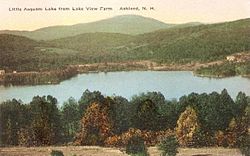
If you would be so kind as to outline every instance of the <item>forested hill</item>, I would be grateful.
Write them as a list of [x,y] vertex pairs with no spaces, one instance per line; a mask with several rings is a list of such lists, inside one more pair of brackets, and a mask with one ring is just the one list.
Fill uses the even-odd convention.
[[49,70],[62,67],[63,66],[68,63],[66,59],[69,56],[65,54],[64,56],[63,56],[56,53],[45,51],[41,48],[47,44],[40,42],[39,42],[29,39],[25,37],[7,34],[0,34],[0,70],[5,68],[6,72],[12,72],[13,70],[22,71],[34,71]]
[[102,55],[104,53],[110,57],[110,59],[115,58],[119,60],[151,60],[166,63],[188,63],[193,61],[206,62],[223,59],[228,55],[238,52],[250,50],[250,19],[245,19],[236,21],[216,24],[202,25],[186,27],[171,28],[135,36],[131,36],[119,34],[95,33],[83,34],[72,37],[49,41],[47,43],[59,48],[65,48],[77,50],[82,54],[86,54],[87,52],[91,52],[95,54],[95,56]]
[[225,58],[225,56],[238,52],[250,50],[250,18],[246,19],[230,22],[215,24],[202,25],[182,28],[175,28],[163,30],[158,31],[137,36],[135,41],[137,45],[146,45],[132,50],[139,55],[151,57],[162,62],[171,61],[179,62],[194,61],[211,61]]
[[7,69],[24,71],[37,70],[43,70],[62,67],[71,64],[98,63],[103,62],[115,62],[130,61],[149,60],[164,63],[179,63],[202,62],[208,62],[223,59],[227,56],[234,53],[250,50],[250,18],[236,21],[216,24],[202,25],[186,27],[170,28],[139,35],[130,35],[115,33],[86,33],[70,37],[47,41],[37,41],[29,39],[25,37],[5,34],[0,34],[0,69]]
[[3,53],[2,49],[3,50],[10,50],[8,49],[13,50],[18,49],[22,47],[24,49],[28,50],[32,48],[33,47],[38,46],[39,42],[35,41],[31,39],[29,39],[25,37],[13,35],[5,34],[1,34],[0,37],[0,44],[1,50],[0,52]]
[[55,46],[59,48],[64,48],[76,50],[84,54],[90,52],[91,54],[96,53],[97,55],[101,55],[105,53],[106,52],[110,52],[112,48],[113,49],[124,47],[128,44],[133,42],[135,38],[134,36],[124,34],[114,33],[87,33],[79,35],[76,36],[59,39],[46,42],[47,44],[51,46]]
[[174,24],[167,24],[157,20],[151,18],[147,18],[142,16],[132,15],[125,15],[121,16],[118,16],[94,22],[78,24],[70,26],[54,26],[43,28],[33,31],[0,31],[0,33],[4,33],[11,34],[20,35],[28,37],[32,39],[39,40],[47,40],[63,38],[71,36],[73,36],[85,33],[103,32],[112,33],[118,33],[135,35],[140,34],[146,33],[170,27],[175,26]]
[[18,67],[23,65],[36,60],[33,60],[34,52],[34,48],[37,46],[39,46],[39,43],[33,40],[29,39],[25,37],[18,36],[5,34],[1,34],[0,37],[0,68],[3,69],[7,70],[10,69],[17,70]]

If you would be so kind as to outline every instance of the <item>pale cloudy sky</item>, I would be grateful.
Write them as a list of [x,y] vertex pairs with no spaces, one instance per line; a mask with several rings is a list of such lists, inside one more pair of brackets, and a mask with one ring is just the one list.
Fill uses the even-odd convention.
[[[0,0],[0,17],[1,21],[0,26],[0,30],[8,29],[27,30],[32,30],[47,26],[60,25],[70,25],[80,23],[86,23],[119,15],[128,14],[136,14],[157,19],[167,23],[183,23],[197,21],[199,22],[210,23],[229,21],[245,18],[250,18],[250,0]],[[102,7],[100,6],[108,7],[112,7],[114,11],[64,11],[66,12],[58,11],[55,12],[51,11],[29,12],[9,11],[9,8],[14,8],[18,7],[22,8],[26,7],[28,8],[33,7],[41,8],[48,7],[46,8],[53,7]],[[119,7],[128,7],[126,6],[150,7],[154,7],[156,11],[119,11]]]

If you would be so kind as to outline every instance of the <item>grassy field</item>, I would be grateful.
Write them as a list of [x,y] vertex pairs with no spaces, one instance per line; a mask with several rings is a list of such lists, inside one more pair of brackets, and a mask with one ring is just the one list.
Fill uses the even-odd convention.
[[[32,147],[28,148],[22,147],[18,147],[0,148],[0,155],[3,156],[49,156],[51,151],[54,150],[59,150],[63,152],[65,156],[74,156],[72,155],[81,156],[126,156],[127,154],[123,151],[120,150],[116,148],[107,148],[92,146],[65,146],[61,147]],[[177,156],[242,156],[242,155],[238,149],[218,148],[201,148],[197,149],[193,148],[180,148]],[[158,151],[156,147],[151,147],[148,149],[150,156],[160,156],[160,151]]]

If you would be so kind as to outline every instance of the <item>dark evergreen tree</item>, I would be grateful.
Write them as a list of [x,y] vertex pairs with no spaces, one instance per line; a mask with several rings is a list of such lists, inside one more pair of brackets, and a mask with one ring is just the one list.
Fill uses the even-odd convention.
[[87,89],[87,90],[84,91],[78,103],[79,103],[79,112],[81,116],[83,116],[86,110],[89,105],[95,102],[100,103],[104,103],[105,99],[105,97],[101,94],[102,93],[98,91],[94,91],[92,92]]
[[70,98],[66,103],[65,101],[62,107],[62,119],[63,125],[65,132],[65,139],[68,141],[72,141],[73,139],[80,127],[80,120],[81,118],[78,104],[76,100],[72,98]]

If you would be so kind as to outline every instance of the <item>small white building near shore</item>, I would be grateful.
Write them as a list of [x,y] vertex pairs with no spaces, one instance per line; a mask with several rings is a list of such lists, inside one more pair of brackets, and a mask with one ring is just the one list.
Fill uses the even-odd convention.
[[235,61],[236,59],[236,57],[234,56],[228,56],[226,57],[227,61]]

